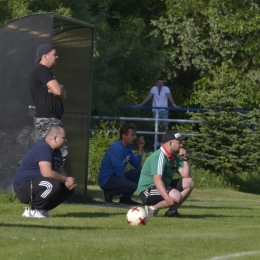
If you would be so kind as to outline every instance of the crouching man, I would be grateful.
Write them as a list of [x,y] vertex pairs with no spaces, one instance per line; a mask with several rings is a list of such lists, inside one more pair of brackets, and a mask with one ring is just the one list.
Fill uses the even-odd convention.
[[23,217],[42,218],[50,217],[48,211],[53,209],[68,199],[73,193],[76,186],[74,178],[67,176],[63,169],[62,162],[62,158],[60,149],[65,144],[66,140],[65,132],[63,128],[59,126],[51,126],[45,138],[40,141],[27,151],[22,160],[22,161],[14,178],[13,184],[15,193],[20,202],[26,204],[30,204],[30,208],[26,208],[22,215]]
[[[186,137],[174,131],[167,131],[163,138],[163,144],[159,149],[149,156],[143,165],[138,185],[138,193],[141,200],[146,206],[146,209],[150,217],[157,215],[159,209],[165,208],[169,208],[164,215],[167,217],[181,217],[177,210],[190,194],[194,187],[194,183],[191,177],[190,167],[186,153],[186,151],[183,147],[182,142]],[[182,178],[171,180],[175,172],[179,173]],[[176,156],[178,152],[179,156]],[[179,157],[182,158],[180,161]]]

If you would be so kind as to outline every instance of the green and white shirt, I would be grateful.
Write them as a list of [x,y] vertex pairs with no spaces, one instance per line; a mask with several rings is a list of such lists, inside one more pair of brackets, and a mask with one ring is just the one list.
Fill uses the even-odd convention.
[[153,176],[158,174],[162,176],[162,179],[165,185],[170,185],[173,176],[176,171],[177,173],[180,168],[183,168],[183,164],[176,155],[172,156],[174,158],[170,158],[169,154],[166,149],[162,146],[162,147],[149,156],[146,160],[142,168],[140,177],[137,190],[138,190],[138,194],[139,194],[151,186],[154,182]]

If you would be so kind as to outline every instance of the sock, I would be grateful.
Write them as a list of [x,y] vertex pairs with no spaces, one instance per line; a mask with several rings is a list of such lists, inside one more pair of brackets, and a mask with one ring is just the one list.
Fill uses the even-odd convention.
[[152,206],[149,207],[153,210],[157,210]]

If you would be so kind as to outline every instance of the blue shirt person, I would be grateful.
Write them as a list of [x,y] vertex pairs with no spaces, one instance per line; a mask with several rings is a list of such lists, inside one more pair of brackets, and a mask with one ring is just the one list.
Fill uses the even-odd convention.
[[[109,147],[104,156],[101,165],[99,175],[99,184],[104,194],[104,204],[115,204],[112,200],[114,196],[121,195],[119,203],[129,205],[140,205],[136,202],[131,199],[133,194],[136,190],[140,175],[143,150],[145,143],[143,137],[140,137],[138,143],[138,154],[134,156],[131,146],[137,138],[136,135],[136,127],[132,124],[124,124],[120,129],[120,139],[116,141]],[[126,167],[129,162],[135,169],[124,173]]]

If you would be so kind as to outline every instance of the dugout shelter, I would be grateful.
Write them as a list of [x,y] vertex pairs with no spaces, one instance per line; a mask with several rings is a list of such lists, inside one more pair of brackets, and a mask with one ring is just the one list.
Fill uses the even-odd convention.
[[0,27],[0,94],[0,189],[7,191],[12,190],[12,181],[20,161],[25,153],[35,143],[34,118],[35,108],[28,89],[28,76],[34,64],[37,49],[41,44],[46,43],[54,45],[57,51],[58,59],[56,66],[53,66],[52,70],[58,81],[65,86],[67,94],[67,98],[64,103],[65,111],[62,121],[63,121],[68,142],[69,152],[69,159],[65,166],[67,173],[75,178],[78,185],[75,194],[76,197],[86,197],[87,184],[88,154],[91,107],[92,64],[93,60],[94,26],[84,22],[52,13],[39,13],[18,18]]

